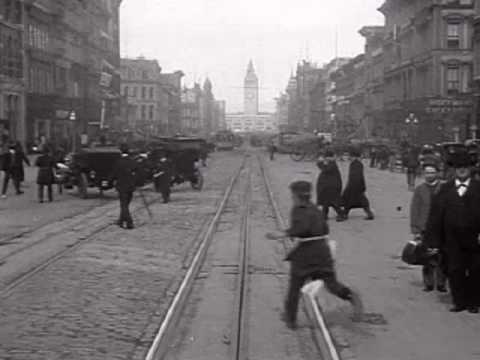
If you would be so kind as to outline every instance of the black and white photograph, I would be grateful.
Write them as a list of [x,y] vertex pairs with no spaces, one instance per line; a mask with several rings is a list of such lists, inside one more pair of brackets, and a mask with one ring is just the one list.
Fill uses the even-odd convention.
[[242,0],[0,0],[0,360],[480,360],[480,0]]

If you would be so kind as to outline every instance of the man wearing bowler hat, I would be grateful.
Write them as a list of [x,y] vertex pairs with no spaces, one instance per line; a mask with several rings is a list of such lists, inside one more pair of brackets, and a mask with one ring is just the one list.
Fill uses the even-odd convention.
[[120,206],[120,214],[119,219],[116,224],[122,228],[125,224],[127,229],[133,229],[134,227],[132,217],[130,213],[129,206],[132,200],[135,189],[136,175],[138,171],[137,163],[129,157],[129,149],[127,144],[121,144],[120,146],[121,156],[115,164],[112,173],[111,180],[115,182],[115,186],[119,194]]
[[479,290],[480,278],[480,245],[479,241],[480,227],[480,183],[472,178],[471,173],[472,162],[466,150],[452,156],[450,164],[455,169],[455,177],[444,185],[433,199],[431,212],[427,222],[426,237],[427,244],[432,248],[440,249],[446,257],[446,267],[453,303],[452,312],[459,312],[467,310],[471,313],[478,313],[478,308],[480,304]]

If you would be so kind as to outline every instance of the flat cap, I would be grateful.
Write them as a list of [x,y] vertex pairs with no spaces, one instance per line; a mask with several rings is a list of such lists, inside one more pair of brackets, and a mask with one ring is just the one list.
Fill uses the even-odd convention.
[[290,184],[290,188],[293,193],[306,195],[310,195],[312,190],[312,186],[310,182],[306,181],[296,181]]

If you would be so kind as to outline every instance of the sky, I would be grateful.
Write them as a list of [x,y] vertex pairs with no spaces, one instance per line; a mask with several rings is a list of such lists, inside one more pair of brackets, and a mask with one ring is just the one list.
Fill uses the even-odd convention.
[[339,56],[354,56],[363,52],[364,40],[357,32],[364,25],[383,25],[383,15],[376,10],[385,0],[173,0],[123,0],[121,8],[121,53],[123,57],[134,58],[140,56],[158,60],[163,72],[181,70],[185,73],[184,84],[190,87],[195,80],[202,83],[207,76],[212,81],[215,98],[227,100],[227,112],[243,111],[243,81],[249,59],[253,61],[260,83],[260,111],[274,111],[274,98],[285,89],[290,75],[300,60],[307,59],[322,65],[333,58],[337,52]]

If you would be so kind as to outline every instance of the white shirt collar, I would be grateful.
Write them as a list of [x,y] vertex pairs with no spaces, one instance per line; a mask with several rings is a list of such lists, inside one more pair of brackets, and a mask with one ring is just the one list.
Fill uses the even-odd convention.
[[122,157],[127,157],[130,155],[122,153],[121,156]]
[[470,184],[471,179],[469,178],[463,182],[462,183],[459,179],[455,179],[455,184],[457,187],[463,184],[464,185],[468,187]]

